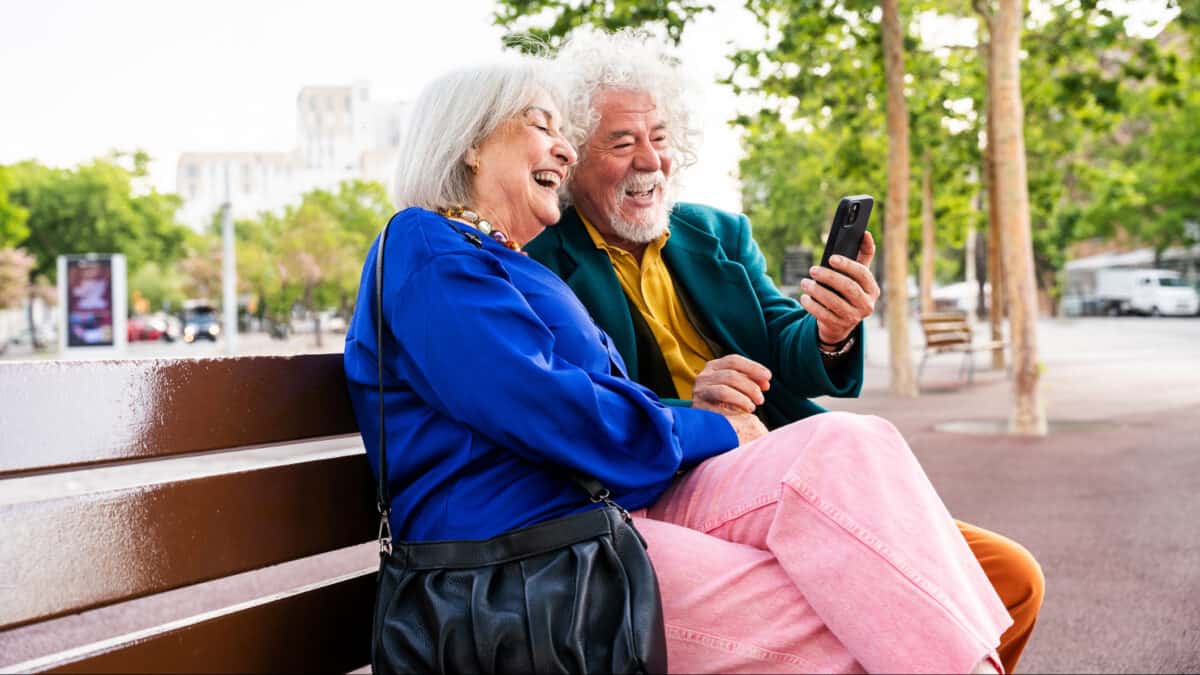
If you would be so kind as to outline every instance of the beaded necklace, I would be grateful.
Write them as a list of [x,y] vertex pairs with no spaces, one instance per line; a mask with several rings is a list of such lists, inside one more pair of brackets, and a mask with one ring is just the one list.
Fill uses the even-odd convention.
[[511,250],[527,255],[521,248],[521,245],[511,238],[503,231],[492,226],[490,222],[484,219],[476,212],[466,207],[460,206],[456,206],[442,209],[437,212],[446,217],[460,220],[469,224],[473,227]]

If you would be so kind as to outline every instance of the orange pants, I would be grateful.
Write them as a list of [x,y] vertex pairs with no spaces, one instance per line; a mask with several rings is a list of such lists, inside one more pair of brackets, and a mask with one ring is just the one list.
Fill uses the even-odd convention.
[[969,546],[1015,622],[1002,634],[997,652],[1006,673],[1013,673],[1034,627],[1044,597],[1044,577],[1040,566],[1028,550],[1018,543],[994,532],[960,521],[956,522]]

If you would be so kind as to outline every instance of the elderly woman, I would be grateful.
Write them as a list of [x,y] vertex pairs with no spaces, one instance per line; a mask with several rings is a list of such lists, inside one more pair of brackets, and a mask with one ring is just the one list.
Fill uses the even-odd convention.
[[[634,515],[659,575],[671,670],[685,672],[922,672],[989,672],[1005,612],[900,434],[884,420],[830,412],[768,433],[755,416],[669,406],[625,376],[623,360],[568,287],[552,272],[521,254],[521,246],[560,217],[557,193],[577,155],[561,134],[558,91],[537,61],[521,61],[451,73],[430,84],[415,104],[397,172],[395,196],[401,211],[390,220],[383,252],[373,246],[365,263],[356,312],[346,337],[345,366],[352,402],[373,469],[379,471],[380,411],[387,415],[385,438],[391,531],[404,541],[481,540],[595,507],[564,476],[566,470],[594,476]],[[713,503],[725,510],[706,523],[677,524],[644,516],[648,507],[701,511]],[[732,503],[720,497],[761,485],[761,499]],[[382,308],[375,303],[376,256],[383,256]],[[678,476],[689,469],[704,479],[684,482]]]

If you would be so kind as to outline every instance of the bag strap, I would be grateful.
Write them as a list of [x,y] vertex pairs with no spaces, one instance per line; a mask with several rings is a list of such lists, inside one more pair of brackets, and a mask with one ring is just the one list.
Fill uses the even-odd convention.
[[[382,352],[383,348],[382,275],[387,225],[380,231],[375,267],[375,284],[377,375],[379,394],[379,481],[377,489],[377,509],[380,515],[379,538],[381,556],[391,555],[392,547],[392,537],[390,527],[390,501],[387,484],[386,442]],[[625,521],[632,526],[631,517],[625,509],[611,499],[609,490],[595,478],[573,471],[564,471],[570,479],[586,492],[593,503],[602,503],[617,510]],[[452,226],[477,247],[483,247],[480,238],[473,232],[466,232]]]
[[380,553],[382,557],[390,556],[392,549],[392,537],[390,527],[390,499],[388,494],[387,481],[385,414],[382,353],[383,342],[382,282],[387,223],[380,232],[375,268],[376,345],[379,418],[379,480],[377,490],[377,510],[380,515],[379,535]]

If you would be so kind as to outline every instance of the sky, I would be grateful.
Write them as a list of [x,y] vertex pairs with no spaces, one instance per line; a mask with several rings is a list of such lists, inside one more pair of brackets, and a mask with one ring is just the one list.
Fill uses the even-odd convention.
[[[0,0],[0,164],[30,159],[57,166],[70,166],[116,149],[144,149],[152,155],[151,183],[161,191],[175,191],[175,162],[184,151],[287,151],[296,146],[295,99],[301,87],[369,81],[376,100],[412,99],[429,80],[452,67],[484,62],[500,53],[501,30],[491,25],[492,0],[288,0],[207,0],[203,2],[176,0]],[[685,176],[682,198],[740,211],[736,169],[741,148],[727,123],[739,105],[731,93],[713,81],[725,72],[729,44],[762,41],[761,31],[735,0],[716,0],[717,12],[688,27],[679,55],[696,91],[695,113],[705,130],[699,161]]]

